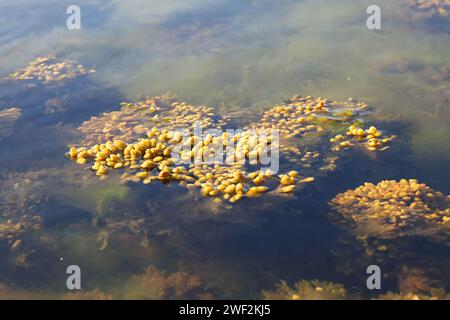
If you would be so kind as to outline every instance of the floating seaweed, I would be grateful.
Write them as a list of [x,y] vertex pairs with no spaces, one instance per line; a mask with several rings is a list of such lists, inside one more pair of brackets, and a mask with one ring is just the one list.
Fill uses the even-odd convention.
[[22,113],[22,112],[21,108],[14,107],[12,108],[5,109],[0,111],[0,141],[4,138],[10,135],[13,129],[14,125],[14,123],[18,120]]
[[[338,224],[352,231],[363,242],[369,238],[384,239],[393,239],[408,236],[421,236],[448,243],[450,226],[450,197],[432,189],[428,186],[413,179],[408,180],[403,179],[399,181],[383,181],[377,184],[367,183],[355,189],[339,194],[331,201],[331,205],[339,212],[340,217],[336,218]],[[383,252],[387,249],[385,245],[381,245],[377,249]]]
[[344,287],[340,284],[315,280],[309,281],[303,280],[295,283],[294,288],[289,287],[285,281],[282,281],[276,285],[276,290],[270,291],[263,290],[262,295],[263,299],[272,300],[344,300],[353,298]]
[[135,103],[122,102],[120,111],[115,111],[104,113],[99,117],[92,117],[90,120],[83,122],[79,129],[85,136],[80,145],[90,145],[102,143],[112,140],[122,140],[126,142],[135,142],[144,135],[148,131],[154,127],[160,130],[166,129],[170,130],[185,129],[193,128],[194,124],[200,122],[202,128],[215,127],[220,127],[226,122],[219,118],[217,122],[213,118],[213,109],[206,106],[196,106],[178,101],[174,98],[168,95],[146,99]]
[[8,75],[7,80],[36,80],[41,81],[44,83],[58,82],[76,78],[87,74],[94,73],[95,69],[86,69],[82,64],[76,64],[72,61],[68,60],[63,60],[61,61],[53,55],[49,55],[44,57],[39,57],[29,63],[27,66]]
[[[278,195],[293,193],[299,186],[315,181],[311,174],[323,174],[336,168],[338,149],[330,143],[330,133],[334,133],[339,125],[343,131],[367,110],[367,104],[351,99],[341,102],[318,98],[295,96],[282,105],[275,106],[264,113],[261,120],[247,125],[243,130],[233,132],[197,133],[195,129],[224,129],[228,120],[214,116],[213,109],[205,106],[195,106],[164,96],[131,103],[122,103],[120,111],[105,113],[100,117],[94,117],[82,124],[79,129],[85,135],[80,146],[72,146],[66,156],[82,165],[89,164],[91,169],[103,179],[110,172],[117,170],[126,171],[122,176],[123,181],[142,181],[145,185],[157,181],[164,183],[175,181],[189,189],[200,189],[203,196],[226,200],[233,203],[242,199],[258,197],[263,194]],[[392,137],[379,140],[381,133],[374,126],[366,130],[350,127],[349,136],[356,130],[355,141],[363,141],[369,151],[383,150]],[[282,163],[287,158],[289,166],[282,164],[287,170],[278,175],[263,166],[263,159],[269,155],[276,157],[279,149]],[[292,169],[292,162],[300,167],[301,172]]]

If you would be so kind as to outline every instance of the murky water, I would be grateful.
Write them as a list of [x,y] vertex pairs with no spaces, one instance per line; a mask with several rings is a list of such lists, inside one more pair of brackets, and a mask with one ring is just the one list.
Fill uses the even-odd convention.
[[[382,30],[372,31],[366,28],[366,9],[373,1],[288,0],[276,1],[199,0],[183,1],[80,1],[82,29],[69,31],[66,27],[66,8],[73,2],[48,0],[45,4],[38,1],[3,1],[0,5],[0,76],[4,77],[38,57],[53,54],[60,59],[73,61],[97,72],[71,79],[49,83],[36,80],[2,80],[0,88],[0,111],[17,107],[21,113],[0,118],[0,207],[3,225],[9,219],[27,224],[26,216],[40,216],[42,221],[41,229],[26,228],[16,249],[10,240],[0,241],[0,298],[67,298],[66,269],[68,265],[80,265],[84,295],[68,296],[74,298],[262,298],[261,290],[271,290],[283,279],[291,286],[301,280],[318,280],[342,284],[351,293],[368,299],[379,294],[366,288],[366,267],[372,264],[380,265],[383,276],[381,293],[427,291],[429,287],[450,291],[450,266],[449,235],[440,243],[423,236],[403,238],[374,254],[332,220],[338,214],[328,204],[337,194],[369,182],[376,184],[384,179],[415,178],[446,195],[450,193],[450,18],[432,18],[414,9],[408,1],[377,1],[382,10]],[[344,157],[334,172],[320,176],[290,197],[264,197],[246,200],[218,209],[211,200],[177,185],[122,183],[115,175],[104,181],[64,157],[69,145],[79,143],[83,136],[76,127],[93,116],[120,109],[120,103],[163,94],[168,92],[194,105],[207,105],[215,109],[246,111],[251,122],[267,108],[298,94],[341,100],[351,97],[367,102],[372,109],[370,117],[385,130],[398,137],[389,150],[373,155],[355,149]]]

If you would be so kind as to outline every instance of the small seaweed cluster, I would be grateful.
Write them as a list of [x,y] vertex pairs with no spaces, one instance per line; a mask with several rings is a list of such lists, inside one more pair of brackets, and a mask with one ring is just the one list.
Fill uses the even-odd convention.
[[[367,103],[350,98],[345,101],[335,101],[319,97],[295,95],[283,104],[277,105],[264,112],[261,120],[249,125],[250,128],[278,129],[280,134],[280,151],[285,156],[289,163],[297,165],[303,169],[318,168],[319,172],[335,171],[336,163],[339,158],[337,151],[349,149],[351,147],[364,143],[368,151],[382,151],[388,149],[387,145],[395,136],[381,138],[381,132],[374,127],[365,130],[363,135],[357,130],[358,136],[354,136],[352,129],[360,129],[361,118],[368,110]],[[343,132],[333,137],[329,137],[335,132]],[[348,139],[344,138],[343,133],[347,130]]]
[[29,256],[34,250],[37,244],[36,242],[42,242],[38,239],[36,239],[42,226],[41,218],[38,216],[25,215],[20,217],[6,220],[4,217],[0,223],[0,248],[6,248],[7,250],[9,259],[4,259],[1,264],[12,262],[15,267],[20,266],[28,266],[29,262]]
[[372,237],[390,239],[407,235],[422,235],[439,238],[440,236],[448,234],[450,223],[450,195],[446,196],[440,192],[435,191],[425,184],[419,182],[415,179],[402,179],[398,181],[382,181],[376,185],[368,182],[354,190],[349,190],[336,196],[330,203],[341,215],[339,222],[355,230],[359,237]]
[[332,149],[335,151],[339,151],[341,149],[345,149],[354,146],[354,142],[364,143],[365,148],[370,151],[374,151],[378,150],[382,151],[388,148],[387,144],[389,144],[396,136],[383,137],[381,132],[374,126],[370,126],[367,130],[357,126],[351,125],[348,130],[346,134],[350,139],[346,139],[345,135],[337,135],[329,140],[335,144]]
[[5,109],[0,111],[0,140],[5,137],[6,137],[11,134],[14,124],[22,114],[22,110],[20,108],[14,107],[12,108]]
[[127,282],[125,286],[126,298],[133,299],[173,299],[200,298],[203,293],[201,280],[198,276],[190,274],[184,271],[179,271],[175,273],[169,274],[159,270],[153,266],[148,266],[143,274],[132,276]]
[[321,97],[317,98],[310,96],[302,97],[304,96],[295,95],[284,104],[275,106],[264,112],[261,121],[249,127],[257,127],[278,129],[283,136],[288,139],[293,138],[297,138],[305,135],[324,131],[325,127],[331,122],[348,120],[356,116],[360,112],[367,109],[368,105],[364,102],[357,102],[352,99],[345,101],[330,101]]
[[38,57],[22,69],[9,74],[6,79],[11,80],[37,80],[42,81],[45,83],[61,81],[75,78],[84,75],[95,72],[95,69],[86,69],[83,65],[75,63],[71,61],[58,61],[54,55],[50,55],[43,57]]
[[11,219],[5,220],[7,221],[0,222],[0,246],[8,246],[12,250],[16,250],[20,248],[23,242],[23,237],[34,230],[39,230],[41,227],[41,220],[39,216],[27,216],[25,215],[14,221]]
[[445,18],[450,17],[450,0],[411,0],[411,4],[414,9],[419,11],[424,16],[428,18],[439,16]]
[[116,111],[104,113],[99,117],[93,117],[82,124],[79,129],[85,136],[82,145],[91,145],[99,143],[104,143],[109,140],[122,140],[126,142],[132,142],[136,141],[152,128],[165,129],[172,130],[193,128],[196,123],[200,123],[201,128],[220,127],[225,124],[225,120],[219,118],[216,122],[212,117],[214,115],[212,108],[205,106],[197,106],[191,105],[185,102],[180,102],[172,98],[164,96],[160,96],[133,103],[122,102],[120,111]]
[[381,295],[374,299],[381,300],[450,300],[450,294],[446,293],[445,289],[432,289],[425,293],[403,292],[397,293],[391,292]]

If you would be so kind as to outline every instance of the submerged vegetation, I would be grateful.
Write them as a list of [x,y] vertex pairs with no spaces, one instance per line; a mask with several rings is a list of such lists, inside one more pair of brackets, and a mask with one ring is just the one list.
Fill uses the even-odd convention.
[[[276,289],[273,291],[262,290],[262,294],[263,298],[269,300],[338,300],[361,299],[361,295],[357,293],[349,293],[347,289],[341,284],[314,280],[311,281],[303,280],[295,283],[294,288],[289,287],[285,281],[282,281],[276,285]],[[450,294],[446,293],[444,289],[437,289],[434,288],[420,292],[404,292],[396,293],[390,292],[375,297],[376,300],[446,300],[450,299]]]
[[15,107],[2,110],[0,112],[0,141],[4,138],[10,135],[13,130],[14,125],[16,121],[20,118],[22,112],[20,108]]
[[76,64],[72,61],[66,60],[59,61],[54,55],[50,55],[42,57],[38,57],[22,69],[12,73],[5,79],[12,80],[36,80],[48,83],[62,81],[76,78],[80,76],[95,72],[95,69],[86,69],[82,64]]

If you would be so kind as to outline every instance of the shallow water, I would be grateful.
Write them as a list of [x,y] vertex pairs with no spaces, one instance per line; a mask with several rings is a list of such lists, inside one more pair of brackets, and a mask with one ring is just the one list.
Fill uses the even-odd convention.
[[[450,252],[447,246],[422,239],[409,239],[398,252],[368,255],[356,239],[329,221],[334,212],[327,203],[337,194],[367,182],[377,183],[384,179],[416,178],[444,194],[450,194],[450,43],[449,20],[437,23],[416,15],[406,1],[378,1],[382,11],[382,31],[371,31],[366,28],[366,9],[372,1],[328,0],[300,1],[175,0],[169,1],[89,1],[78,3],[82,11],[82,30],[70,31],[65,28],[66,8],[72,2],[48,0],[45,5],[37,1],[3,1],[0,5],[0,76],[5,76],[39,56],[54,54],[97,70],[94,74],[52,85],[34,81],[2,81],[0,88],[0,110],[16,106],[22,108],[22,114],[9,134],[0,140],[1,192],[12,199],[20,215],[40,214],[45,225],[32,240],[24,263],[17,263],[22,253],[11,253],[8,248],[0,248],[0,282],[6,286],[6,297],[16,296],[54,298],[67,293],[65,268],[73,263],[82,267],[82,288],[88,292],[97,288],[115,298],[159,298],[151,292],[143,293],[132,277],[144,273],[146,266],[154,266],[167,275],[181,271],[198,275],[202,284],[197,289],[201,296],[192,293],[168,294],[162,298],[261,298],[261,290],[271,289],[282,279],[291,284],[303,279],[316,279],[344,284],[350,290],[368,298],[378,294],[367,290],[365,269],[371,264],[379,264],[385,275],[382,292],[398,291],[398,277],[405,268],[424,270],[434,287],[450,290]],[[160,95],[170,91],[191,104],[205,104],[215,108],[251,110],[256,113],[264,107],[280,103],[296,93],[342,100],[352,97],[366,101],[373,109],[373,116],[385,129],[399,137],[389,150],[372,159],[367,154],[355,151],[333,172],[300,190],[291,198],[247,199],[220,213],[207,200],[178,186],[123,184],[113,177],[104,181],[64,158],[67,146],[80,140],[76,128],[84,121],[105,111],[118,110],[120,102],[135,100],[140,97]],[[142,226],[131,231],[123,225],[139,219],[145,220]],[[159,280],[148,280],[151,286]]]

